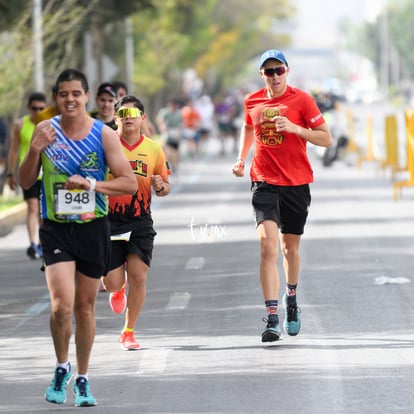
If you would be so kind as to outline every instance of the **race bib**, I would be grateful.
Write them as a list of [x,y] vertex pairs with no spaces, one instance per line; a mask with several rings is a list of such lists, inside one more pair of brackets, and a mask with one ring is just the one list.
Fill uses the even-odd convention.
[[109,236],[111,237],[111,241],[129,241],[132,232],[131,231],[123,233]]
[[64,215],[62,216],[71,215],[78,215],[82,216],[94,213],[95,209],[95,192],[93,191],[91,192],[83,190],[70,190],[58,188],[55,197],[56,202],[55,207],[56,215]]

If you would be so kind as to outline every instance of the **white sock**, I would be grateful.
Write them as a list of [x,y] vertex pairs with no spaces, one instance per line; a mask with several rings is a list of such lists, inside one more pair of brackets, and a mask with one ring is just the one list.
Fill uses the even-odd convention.
[[79,378],[85,378],[87,382],[88,380],[88,373],[84,374],[76,374],[76,380]]
[[66,370],[68,373],[70,369],[70,365],[69,361],[68,361],[64,363],[60,363],[58,362],[56,363],[56,367],[60,367],[66,369]]

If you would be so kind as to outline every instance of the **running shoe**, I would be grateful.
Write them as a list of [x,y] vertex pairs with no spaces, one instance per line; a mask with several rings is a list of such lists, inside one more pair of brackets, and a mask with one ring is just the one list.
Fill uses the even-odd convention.
[[284,329],[287,334],[291,336],[295,336],[299,333],[301,326],[301,322],[300,315],[301,311],[297,304],[288,304],[286,293],[283,297],[283,305],[285,309],[285,317],[283,325]]
[[268,318],[263,318],[263,321],[268,323],[267,324],[266,328],[262,334],[262,342],[271,342],[278,341],[280,338],[281,334],[281,330],[279,326],[279,322],[278,315],[269,315]]
[[66,400],[66,389],[67,385],[70,380],[72,375],[70,365],[69,366],[69,370],[61,367],[56,367],[53,379],[51,383],[47,388],[45,393],[45,397],[48,402],[59,404],[63,404]]
[[99,288],[99,292],[106,292],[105,286],[103,285],[102,281],[100,281]]
[[90,387],[89,382],[86,378],[82,377],[78,377],[74,383],[73,393],[75,400],[75,406],[78,407],[97,406],[97,401],[93,396],[90,391]]
[[134,332],[130,332],[124,331],[121,334],[119,341],[121,345],[122,350],[127,350],[125,351],[132,350],[137,350],[140,348],[140,344],[136,342],[135,338],[134,337]]
[[109,297],[109,301],[110,305],[111,308],[114,313],[119,314],[123,313],[126,307],[127,301],[125,293],[126,285],[125,283],[124,286],[119,291],[111,293]]

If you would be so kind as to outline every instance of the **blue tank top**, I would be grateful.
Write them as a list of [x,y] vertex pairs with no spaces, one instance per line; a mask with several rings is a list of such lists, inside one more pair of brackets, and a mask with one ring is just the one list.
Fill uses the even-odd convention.
[[61,128],[60,115],[50,119],[50,124],[56,129],[57,139],[42,151],[41,158],[43,173],[40,201],[42,218],[59,222],[87,222],[97,218],[103,217],[108,214],[108,200],[106,195],[82,190],[64,190],[64,184],[68,178],[75,174],[96,179],[98,182],[108,179],[108,170],[102,142],[102,129],[104,125],[101,121],[95,120],[89,133],[83,140],[72,140],[65,136]]

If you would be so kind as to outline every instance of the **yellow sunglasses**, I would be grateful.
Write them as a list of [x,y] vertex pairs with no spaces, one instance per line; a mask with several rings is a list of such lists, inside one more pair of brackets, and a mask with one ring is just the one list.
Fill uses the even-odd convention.
[[118,118],[127,118],[128,116],[131,118],[139,118],[142,114],[142,113],[139,109],[134,107],[130,108],[129,107],[127,108],[120,108],[117,112],[116,114]]

